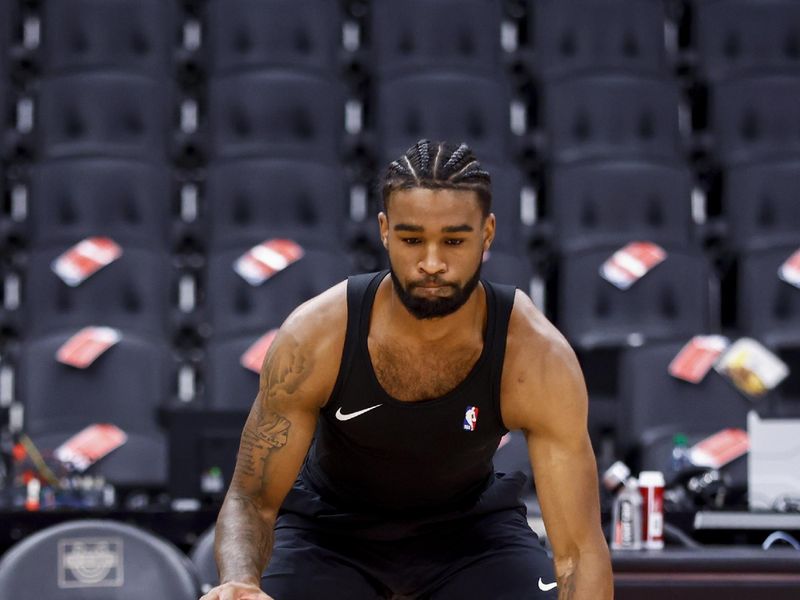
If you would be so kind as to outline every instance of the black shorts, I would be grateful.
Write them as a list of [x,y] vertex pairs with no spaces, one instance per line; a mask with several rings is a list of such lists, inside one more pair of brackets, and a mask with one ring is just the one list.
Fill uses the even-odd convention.
[[262,589],[276,600],[375,600],[379,599],[450,600],[495,600],[556,599],[558,593],[552,560],[528,525],[523,509],[510,509],[455,522],[437,531],[399,540],[366,540],[343,533],[321,532],[310,528],[278,525],[275,531],[274,551],[269,565],[262,578]]

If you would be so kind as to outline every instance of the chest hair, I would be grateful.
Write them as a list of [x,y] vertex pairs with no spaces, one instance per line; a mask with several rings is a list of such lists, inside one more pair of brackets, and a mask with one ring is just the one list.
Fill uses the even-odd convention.
[[401,401],[417,401],[443,396],[459,385],[469,373],[481,354],[481,348],[478,344],[443,350],[439,348],[423,351],[391,345],[370,339],[368,344],[374,371],[380,384],[389,395]]

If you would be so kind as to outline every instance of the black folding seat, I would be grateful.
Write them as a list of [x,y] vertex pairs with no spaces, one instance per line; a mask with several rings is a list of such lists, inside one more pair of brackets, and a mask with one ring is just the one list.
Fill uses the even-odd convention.
[[37,151],[39,159],[87,156],[101,156],[160,161],[166,157],[169,122],[171,89],[169,85],[147,77],[119,72],[89,72],[42,79],[39,89],[39,100],[36,121]]
[[728,381],[712,369],[698,385],[672,377],[668,371],[669,364],[689,338],[679,342],[651,344],[640,347],[626,349],[622,354],[619,370],[621,394],[617,438],[623,453],[634,453],[641,469],[657,469],[669,474],[671,467],[670,460],[674,433],[685,433],[692,444],[722,429],[733,427],[745,429],[747,412],[753,408],[752,401],[741,393]]
[[405,76],[388,79],[378,84],[376,109],[379,155],[386,164],[401,155],[421,138],[468,143],[482,162],[504,162],[511,156],[510,125],[510,93],[505,82],[486,78],[452,72],[440,72]]
[[322,73],[336,73],[339,55],[342,20],[337,3],[317,0],[211,0],[207,5],[207,23],[210,72],[215,75],[246,69],[277,67],[316,71]]
[[715,137],[715,157],[726,165],[743,162],[751,162],[781,159],[787,156],[797,156],[800,152],[800,104],[797,100],[800,96],[800,77],[772,76],[728,80],[718,83],[710,89],[711,109],[709,117],[712,132]]
[[346,278],[354,272],[348,256],[333,248],[323,250],[306,248],[304,257],[258,286],[253,286],[234,271],[233,265],[248,248],[242,248],[214,253],[209,257],[204,296],[207,316],[213,335],[222,337],[263,332],[267,325],[281,322],[300,304]]
[[634,345],[651,340],[664,340],[681,338],[708,331],[715,319],[710,306],[710,287],[714,284],[706,257],[698,253],[667,248],[667,258],[624,292],[600,276],[600,266],[619,248],[607,247],[566,254],[560,258],[558,278],[558,324],[573,344],[586,349]]
[[28,243],[32,246],[65,245],[90,236],[108,236],[123,246],[166,250],[168,246],[168,229],[172,206],[171,175],[165,165],[109,158],[88,158],[73,160],[44,161],[33,165],[29,188],[29,209],[26,225]]
[[427,69],[442,69],[474,74],[494,75],[502,66],[500,38],[501,5],[493,0],[412,0],[400,3],[389,0],[378,0],[372,5],[370,32],[374,70],[381,75],[418,72]]
[[555,0],[537,0],[529,12],[528,25],[532,33],[534,49],[533,62],[534,70],[542,78],[549,80],[564,76],[595,73],[599,70],[628,71],[648,75],[661,75],[667,71],[664,28],[666,20],[664,4],[657,0],[573,0],[566,2]]
[[525,184],[525,179],[520,169],[511,164],[498,165],[487,163],[481,160],[482,167],[489,172],[491,178],[492,200],[492,211],[495,215],[497,224],[496,233],[492,249],[512,254],[525,252],[526,240],[524,236],[521,215],[522,194]]
[[171,327],[173,297],[177,296],[171,259],[167,253],[131,247],[122,247],[123,253],[117,260],[102,268],[76,287],[67,286],[51,269],[52,262],[70,247],[59,245],[33,250],[25,270],[22,291],[22,302],[26,336],[42,335],[49,332],[91,325],[105,325],[136,331],[140,334],[159,337],[169,334]]
[[530,290],[534,273],[531,265],[524,255],[513,254],[490,250],[488,257],[482,265],[481,272],[481,277],[492,282],[516,286],[527,294]]
[[745,332],[772,348],[800,347],[800,289],[780,279],[778,273],[781,266],[799,247],[795,245],[787,247],[780,247],[751,252],[741,255],[739,259],[738,288],[738,326]]
[[[11,299],[9,280],[13,278],[13,280],[19,282],[16,274],[11,271],[7,258],[13,256],[6,240],[2,239],[0,242],[0,254],[7,259],[0,261],[0,329],[5,335],[15,330],[18,325],[19,320],[15,318],[18,306],[18,293]],[[3,356],[0,353],[0,362]],[[0,346],[0,352],[2,352],[2,346]]]
[[240,362],[242,355],[263,335],[273,328],[279,328],[281,321],[275,320],[265,323],[262,330],[239,336],[223,337],[214,336],[207,345],[207,357],[205,366],[204,393],[205,398],[204,407],[211,410],[228,409],[248,410],[255,400],[259,387],[259,374],[243,366]]
[[740,251],[780,246],[789,247],[800,247],[800,199],[796,193],[800,188],[800,160],[761,164],[745,165],[730,169],[724,174],[723,209],[728,228],[728,239],[731,246]]
[[783,72],[800,74],[800,4],[793,0],[703,0],[695,3],[695,15],[693,21],[699,71],[702,78],[713,81],[746,75],[764,75],[770,72]]
[[[9,116],[6,112],[7,108],[7,95],[10,89],[8,73],[9,41],[11,38],[12,25],[11,20],[11,4],[2,0],[0,3],[0,131],[5,131],[10,125],[10,120]],[[4,155],[4,148],[0,144],[0,156]]]
[[345,246],[345,224],[347,213],[348,194],[342,166],[306,161],[251,159],[250,160],[214,162],[209,166],[205,192],[209,228],[207,235],[208,245],[214,251],[230,246],[242,247],[255,245],[271,237],[279,237],[282,231],[305,246]]
[[41,70],[48,75],[79,70],[121,70],[159,78],[170,77],[173,45],[177,37],[177,26],[171,3],[160,0],[63,0],[56,2],[47,2],[42,5],[41,20],[42,25]]
[[84,519],[69,521],[48,527],[24,539],[11,548],[0,563],[0,598],[39,598],[51,600],[85,600],[99,598],[107,600],[131,600],[144,597],[190,600],[198,597],[199,588],[197,574],[194,567],[176,547],[159,537],[131,525],[105,520]]
[[120,341],[110,348],[84,370],[56,361],[56,354],[65,342],[77,332],[78,328],[66,330],[62,327],[60,332],[28,340],[21,344],[17,376],[19,397],[24,407],[24,430],[42,451],[53,451],[75,434],[95,423],[116,425],[128,435],[125,444],[90,466],[88,473],[102,475],[117,486],[157,486],[166,483],[167,468],[166,439],[158,423],[157,409],[171,397],[175,370],[169,348],[165,342],[141,337],[133,330],[124,330]]
[[549,173],[548,202],[553,224],[552,242],[559,251],[572,251],[601,246],[623,245],[629,241],[645,240],[672,247],[689,247],[693,241],[693,226],[691,208],[692,178],[688,168],[680,164],[657,163],[632,160],[620,160],[554,166]]
[[562,162],[593,159],[630,158],[673,161],[682,159],[683,151],[679,123],[679,95],[675,83],[666,79],[642,78],[620,75],[608,75],[566,79],[548,85],[544,91],[545,128],[548,144],[545,150],[553,160]]
[[213,78],[209,87],[210,154],[216,158],[258,156],[326,161],[336,160],[341,152],[344,132],[344,93],[342,85],[335,79],[288,71],[264,71]]

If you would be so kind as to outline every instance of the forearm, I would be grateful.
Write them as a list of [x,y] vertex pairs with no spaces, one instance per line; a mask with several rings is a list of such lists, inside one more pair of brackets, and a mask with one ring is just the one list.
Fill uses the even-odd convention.
[[558,600],[613,600],[613,578],[609,553],[605,550],[583,552],[576,558],[556,563],[556,571],[559,593]]
[[261,575],[268,562],[272,552],[274,537],[274,519],[266,518],[250,496],[229,493],[220,511],[215,531],[215,552],[221,583],[235,581],[260,585]]

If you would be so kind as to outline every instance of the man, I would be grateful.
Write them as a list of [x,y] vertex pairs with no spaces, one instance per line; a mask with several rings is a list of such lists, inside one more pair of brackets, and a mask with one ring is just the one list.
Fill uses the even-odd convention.
[[[486,600],[542,598],[607,600],[613,596],[609,555],[600,525],[596,467],[587,432],[587,396],[580,368],[569,345],[521,291],[479,280],[480,264],[495,235],[495,217],[490,211],[490,179],[467,146],[421,141],[389,166],[382,183],[384,210],[379,216],[381,236],[391,264],[391,272],[354,276],[299,307],[283,324],[263,364],[258,395],[243,431],[235,472],[216,525],[216,556],[222,584],[204,596],[203,600],[271,600],[411,598]],[[503,433],[520,428],[526,436],[544,522],[555,555],[551,561],[528,525],[519,496],[524,477],[494,474],[491,460]]]

